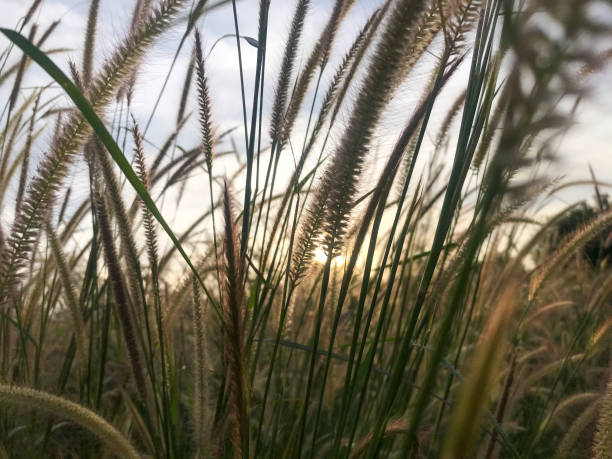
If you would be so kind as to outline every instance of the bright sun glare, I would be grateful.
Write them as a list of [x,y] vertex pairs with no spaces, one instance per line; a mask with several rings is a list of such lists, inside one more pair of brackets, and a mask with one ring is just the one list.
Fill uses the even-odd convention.
[[[314,254],[314,258],[317,263],[321,264],[325,264],[327,260],[327,255],[322,247],[316,247]],[[332,261],[332,267],[342,267],[346,262],[348,257],[345,255],[339,255],[334,257]],[[359,255],[356,263],[356,267],[359,268],[363,265],[363,258]]]

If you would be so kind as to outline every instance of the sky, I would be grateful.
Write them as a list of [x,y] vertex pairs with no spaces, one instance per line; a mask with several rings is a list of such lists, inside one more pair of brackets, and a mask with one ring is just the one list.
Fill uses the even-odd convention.
[[[612,66],[608,66],[602,73],[590,79],[591,93],[582,101],[572,128],[558,143],[557,160],[544,173],[551,177],[563,176],[568,180],[589,179],[589,164],[600,181],[612,182],[612,93],[609,89],[612,73]],[[241,156],[244,150],[239,74],[236,70],[238,62],[234,38],[221,39],[210,52],[211,45],[221,36],[235,32],[231,5],[215,9],[198,23],[204,41],[206,53],[211,52],[206,61],[215,127],[221,132],[237,126],[233,139]],[[43,49],[72,48],[65,53],[53,55],[53,60],[65,70],[69,58],[80,64],[89,0],[44,0],[36,18],[42,31],[53,21],[61,19],[60,26]],[[174,54],[183,29],[179,26],[163,36],[148,55],[141,67],[131,110],[141,126],[145,126]],[[380,123],[373,145],[373,156],[379,165],[390,151],[396,137],[421,95],[421,89],[429,77],[427,64],[434,58],[425,55],[424,63],[416,67],[394,97]],[[263,119],[273,103],[274,87],[296,0],[273,0],[270,15]],[[191,50],[190,40],[182,51],[153,121],[147,133],[147,140],[155,145],[160,145],[175,128],[178,102]],[[95,64],[99,67],[127,31],[135,0],[101,0]],[[342,24],[334,48],[329,72],[333,69],[369,15],[379,4],[379,0],[358,0]],[[313,0],[306,22],[297,64],[303,63],[333,7],[333,0]],[[202,210],[202,187],[188,187],[180,213],[170,217],[177,228],[186,227]],[[240,33],[252,37],[257,37],[258,0],[237,1]],[[0,26],[14,28],[31,3],[24,0],[0,0]],[[242,40],[242,53],[248,106],[251,96],[257,50]],[[573,187],[562,192],[557,199],[559,205],[588,197],[593,193],[591,187]],[[199,134],[194,115],[180,137],[180,143],[188,148],[197,145]],[[467,69],[463,69],[448,84],[442,101],[451,101],[465,83]],[[32,66],[24,83],[23,98],[29,86],[36,86],[50,81],[46,75]],[[77,178],[83,175],[86,167],[82,163],[76,165],[69,178],[71,184],[77,191],[87,192],[87,183]],[[217,174],[230,175],[237,163],[230,157],[215,164]],[[297,121],[297,142],[301,142],[306,119],[305,110]],[[35,145],[34,157],[44,155],[47,137]],[[433,112],[432,121],[434,126],[445,115],[443,109]],[[282,172],[292,167],[293,159],[287,154],[281,167]],[[11,86],[7,84],[0,87],[0,97],[5,101]],[[196,109],[196,93],[192,90],[188,110]],[[9,206],[1,211],[3,220],[12,218],[11,210]],[[57,103],[65,106],[68,102],[57,89],[60,98]],[[364,182],[373,181],[373,174],[365,174]],[[0,48],[4,48],[8,41],[1,37]],[[17,59],[20,55],[14,51],[12,58]],[[287,177],[288,173],[281,173],[281,179]]]

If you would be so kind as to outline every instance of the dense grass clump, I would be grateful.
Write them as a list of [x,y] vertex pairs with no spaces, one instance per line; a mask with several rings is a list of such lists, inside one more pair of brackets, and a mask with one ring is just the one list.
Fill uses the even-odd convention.
[[[276,74],[268,31],[277,1],[259,0],[256,37],[240,35],[241,1],[135,0],[125,36],[104,61],[97,42],[101,1],[90,0],[83,44],[66,43],[82,57],[67,64],[69,77],[53,63],[66,49],[46,49],[46,39],[62,30],[58,21],[42,32],[36,22],[43,0],[34,0],[14,30],[3,29],[0,88],[6,96],[0,124],[0,457],[332,457],[489,458],[612,457],[611,274],[612,218],[604,178],[590,173],[595,202],[578,201],[558,210],[551,199],[568,186],[545,173],[589,88],[589,76],[604,67],[612,53],[601,48],[612,31],[610,3],[603,0],[379,0],[360,24],[351,24],[359,0],[336,0],[323,7],[308,0],[293,1]],[[209,55],[216,43],[201,19],[213,10],[230,17],[237,54],[235,104],[240,107],[243,126],[230,126],[214,116],[216,100]],[[157,99],[148,97],[150,118],[138,119],[132,105],[146,75],[149,49],[172,29],[180,32],[174,59]],[[190,55],[174,108],[159,104],[181,52]],[[149,128],[169,109],[176,124],[168,128],[165,142],[154,146]],[[186,223],[183,210],[190,193],[197,193],[200,216]],[[40,86],[23,85],[33,68],[47,72]],[[451,82],[459,82],[463,90],[454,94]],[[76,176],[82,193],[72,192]]]

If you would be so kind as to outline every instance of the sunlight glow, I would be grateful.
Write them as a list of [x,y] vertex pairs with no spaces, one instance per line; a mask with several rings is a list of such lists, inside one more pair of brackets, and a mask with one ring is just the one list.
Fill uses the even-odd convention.
[[[327,260],[327,256],[325,250],[321,247],[317,247],[314,252],[314,258],[317,263],[321,264],[325,264]],[[332,267],[341,267],[347,262],[348,256],[342,255],[337,255],[332,261]],[[361,268],[363,265],[363,260],[360,254],[356,262],[356,268]]]

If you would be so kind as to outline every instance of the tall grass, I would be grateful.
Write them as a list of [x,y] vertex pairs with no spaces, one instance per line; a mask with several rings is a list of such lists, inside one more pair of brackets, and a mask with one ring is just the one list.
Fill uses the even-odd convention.
[[[604,1],[379,0],[358,25],[359,1],[337,0],[327,6],[296,0],[282,46],[268,40],[269,21],[277,17],[277,1],[260,0],[256,38],[240,36],[244,3],[232,1],[135,0],[126,35],[100,66],[98,36],[101,1],[90,1],[83,44],[66,43],[83,57],[69,65],[72,82],[50,61],[64,50],[44,48],[47,37],[62,30],[56,22],[40,35],[36,16],[44,1],[30,4],[15,31],[3,29],[0,88],[7,96],[0,120],[0,431],[2,457],[326,457],[349,458],[398,457],[609,457],[611,449],[610,306],[612,283],[608,254],[612,217],[605,197],[606,177],[590,177],[598,209],[567,232],[567,219],[579,204],[549,212],[547,207],[564,186],[545,174],[589,87],[589,76],[605,66],[609,53],[597,49],[612,30]],[[207,45],[215,39],[201,19],[214,9],[233,25],[237,51],[235,105],[241,109],[242,126],[230,126],[215,117],[217,99]],[[182,36],[149,119],[132,115],[132,102],[147,75],[147,50],[174,29]],[[175,107],[158,105],[181,53],[190,53]],[[164,216],[182,214],[189,191],[197,193],[201,214],[176,236]],[[147,134],[162,111],[170,110],[173,121],[165,141],[156,147]],[[71,98],[68,107],[48,79],[33,89],[22,82],[39,65]],[[86,193],[74,193],[68,179],[82,166]],[[244,49],[245,43],[256,48],[253,64]],[[275,56],[280,60],[278,73],[270,75]],[[35,168],[33,151],[44,151]]]

